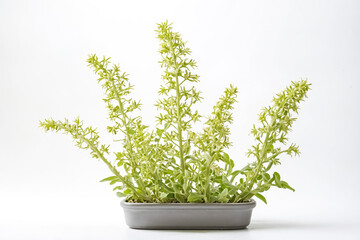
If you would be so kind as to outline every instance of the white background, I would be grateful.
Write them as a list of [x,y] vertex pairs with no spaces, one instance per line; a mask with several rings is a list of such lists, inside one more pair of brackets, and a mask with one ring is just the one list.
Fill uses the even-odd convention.
[[[360,233],[356,228],[359,223],[359,135],[360,99],[359,95],[360,53],[360,1],[128,1],[8,1],[0,0],[0,239],[139,239],[145,237],[149,239],[261,239],[323,239],[335,238],[352,239]],[[308,99],[302,104],[299,118],[294,125],[290,140],[300,145],[302,157],[283,159],[283,164],[276,170],[296,189],[295,193],[286,190],[272,189],[266,194],[268,205],[258,201],[258,206],[254,209],[252,223],[246,231],[142,231],[129,229],[125,224],[119,200],[108,185],[97,181],[111,174],[102,163],[90,158],[87,152],[76,149],[68,136],[57,134],[47,134],[38,128],[39,120],[49,117],[56,119],[80,117],[87,123],[98,127],[105,142],[112,143],[112,137],[106,134],[106,112],[102,100],[102,89],[97,85],[96,77],[87,66],[86,59],[89,53],[109,56],[127,72],[135,85],[134,98],[142,98],[144,122],[154,127],[154,106],[161,73],[159,64],[158,45],[154,31],[156,24],[167,19],[174,24],[174,30],[181,32],[198,63],[197,73],[202,77],[199,86],[203,93],[204,101],[197,107],[203,115],[207,115],[225,87],[231,83],[239,87],[239,96],[234,115],[235,121],[232,127],[232,138],[234,145],[230,152],[239,167],[247,163],[245,153],[253,141],[249,132],[261,108],[270,104],[273,95],[286,87],[290,82],[307,78],[313,85]]]

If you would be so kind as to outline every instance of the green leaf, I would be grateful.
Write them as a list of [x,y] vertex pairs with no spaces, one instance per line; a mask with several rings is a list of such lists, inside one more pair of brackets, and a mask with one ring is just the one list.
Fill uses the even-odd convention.
[[229,164],[230,157],[229,156],[227,153],[223,153],[223,158],[222,158],[225,163]]
[[160,199],[164,199],[168,197],[169,194],[164,192],[163,192],[161,193],[160,194]]
[[295,189],[288,185],[290,184],[286,183],[288,182],[282,181],[280,183],[283,189],[284,188],[289,189],[293,191],[294,193],[295,191]]
[[117,186],[113,188],[113,191],[118,190],[122,190],[123,188],[123,186]]
[[174,196],[177,201],[181,202],[185,202],[186,200],[186,199],[183,194],[178,193],[174,193]]
[[110,177],[105,178],[101,180],[100,181],[100,182],[111,181],[118,180],[118,177],[116,176],[112,176]]
[[279,173],[275,172],[274,171],[273,175],[275,182],[276,186],[280,188],[282,188],[282,183],[281,185],[280,177]]
[[237,175],[241,173],[241,171],[239,170],[235,170],[237,171],[234,171],[229,175],[232,176],[230,180],[230,181],[232,184]]
[[221,202],[225,203],[229,201],[230,200],[226,197],[228,197],[228,193],[229,193],[227,188],[226,188],[219,194],[218,199],[218,201]]
[[121,152],[117,152],[116,154],[115,152],[116,160],[121,160],[124,156],[125,155]]
[[127,195],[127,194],[120,192],[118,192],[116,193],[118,197],[126,197]]
[[247,174],[245,173],[252,170],[252,168],[249,164],[247,165],[240,170],[241,175],[242,174]]
[[271,178],[269,174],[267,173],[263,173],[262,176],[265,182],[268,182]]
[[222,181],[221,183],[228,187],[232,189],[232,192],[236,191],[235,192],[238,190],[237,187],[232,184],[227,178],[228,177],[222,176]]
[[190,193],[187,199],[187,201],[192,203],[199,202],[203,202],[203,200],[204,196],[200,194],[196,193]]
[[191,147],[190,143],[186,143],[183,145],[184,149],[183,153],[187,155],[188,154],[189,154]]
[[261,200],[266,204],[267,204],[266,198],[262,195],[260,193],[256,193],[255,196]]
[[118,179],[115,180],[111,181],[110,184],[111,185],[115,184],[116,183],[121,181]]
[[135,134],[137,132],[133,129],[128,128],[127,131],[128,134],[131,135]]
[[203,155],[203,156],[207,163],[208,161],[208,164],[211,160],[211,157],[209,153],[207,152],[206,151]]
[[161,129],[157,128],[156,133],[159,137],[161,137],[164,131],[165,130]]
[[132,193],[132,190],[130,189],[126,189],[124,192],[124,194],[128,195]]

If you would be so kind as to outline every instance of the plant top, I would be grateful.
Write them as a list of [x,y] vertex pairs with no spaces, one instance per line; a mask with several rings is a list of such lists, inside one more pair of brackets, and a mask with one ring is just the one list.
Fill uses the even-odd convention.
[[[121,139],[122,149],[117,146],[110,150],[110,146],[99,143],[99,134],[95,128],[86,125],[78,118],[71,122],[66,119],[62,121],[47,119],[39,122],[42,128],[71,135],[79,148],[89,150],[93,158],[103,161],[113,174],[102,180],[110,183],[119,197],[126,197],[128,201],[167,203],[181,202],[218,203],[233,203],[249,201],[254,196],[266,202],[263,192],[275,187],[295,190],[282,180],[279,173],[272,171],[273,167],[280,164],[280,155],[287,154],[291,156],[299,155],[299,147],[292,143],[287,145],[287,135],[296,119],[293,115],[298,113],[300,102],[304,100],[311,84],[304,80],[295,82],[273,98],[272,105],[265,107],[259,115],[259,123],[253,126],[251,132],[257,143],[250,148],[247,154],[254,161],[240,170],[234,170],[234,160],[228,155],[227,150],[231,146],[229,125],[233,122],[232,112],[238,91],[236,87],[230,85],[213,108],[211,115],[205,119],[193,108],[202,98],[195,86],[200,77],[193,72],[197,64],[190,56],[191,52],[182,39],[180,34],[173,31],[171,24],[165,22],[158,25],[156,32],[160,42],[161,66],[164,71],[162,76],[163,82],[159,91],[159,98],[156,104],[159,111],[156,117],[157,127],[153,131],[143,124],[139,111],[142,103],[130,97],[134,87],[129,81],[127,73],[120,71],[119,65],[111,65],[109,57],[100,59],[95,55],[90,55],[87,62],[98,76],[98,81],[105,93],[104,101],[112,124],[107,127],[108,132]],[[201,120],[205,120],[203,130],[199,132],[192,131],[192,124]]]

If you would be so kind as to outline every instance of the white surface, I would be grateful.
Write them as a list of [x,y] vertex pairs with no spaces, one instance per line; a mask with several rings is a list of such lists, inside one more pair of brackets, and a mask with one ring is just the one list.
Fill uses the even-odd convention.
[[[358,153],[360,130],[359,124],[360,114],[359,76],[360,72],[360,1],[46,1],[39,1],[0,1],[0,239],[149,239],[217,239],[221,238],[242,239],[339,239],[353,239],[360,233],[356,228],[360,222],[358,171],[360,164]],[[102,91],[85,62],[89,53],[111,56],[126,71],[135,85],[135,97],[142,99],[144,121],[153,127],[153,115],[157,89],[161,83],[157,40],[154,31],[157,23],[166,19],[174,23],[174,29],[182,33],[197,60],[204,100],[199,109],[202,114],[207,114],[225,87],[232,83],[239,87],[239,102],[236,106],[232,137],[234,144],[230,155],[242,167],[248,160],[243,156],[253,141],[248,134],[261,108],[269,104],[273,95],[280,91],[292,81],[307,77],[313,84],[309,97],[303,104],[290,141],[300,145],[301,157],[292,159],[285,158],[278,170],[297,192],[274,189],[267,193],[268,205],[259,202],[254,212],[251,226],[246,231],[134,231],[125,226],[118,199],[107,184],[97,182],[110,174],[104,165],[89,157],[87,152],[76,149],[68,136],[46,134],[38,128],[38,121],[47,117],[58,119],[80,117],[87,123],[99,127],[104,142],[112,143],[112,137],[106,134],[106,112],[102,100]]]
[[272,220],[265,221],[254,221],[248,229],[240,230],[225,230],[219,231],[211,230],[177,230],[173,231],[167,230],[136,230],[127,228],[124,226],[95,224],[97,225],[71,225],[67,224],[53,225],[45,224],[29,225],[24,227],[14,226],[7,227],[2,233],[3,239],[73,239],[110,239],[168,239],[170,238],[175,240],[186,239],[265,239],[273,240],[278,239],[357,239],[360,233],[357,225],[341,225],[330,223],[307,222],[307,223],[295,221],[287,222]]

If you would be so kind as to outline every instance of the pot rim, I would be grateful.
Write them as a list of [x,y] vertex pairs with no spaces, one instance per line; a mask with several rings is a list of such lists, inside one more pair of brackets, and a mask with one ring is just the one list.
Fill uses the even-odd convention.
[[121,206],[124,208],[138,208],[136,209],[143,208],[168,208],[172,209],[177,208],[189,208],[193,209],[197,208],[204,209],[215,208],[213,209],[224,208],[235,208],[239,207],[246,208],[253,208],[256,206],[256,202],[253,198],[252,200],[251,198],[249,202],[235,203],[131,203],[126,201],[124,198],[121,202]]

